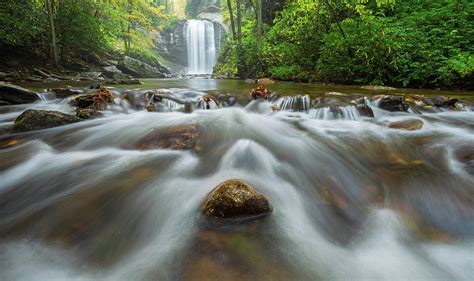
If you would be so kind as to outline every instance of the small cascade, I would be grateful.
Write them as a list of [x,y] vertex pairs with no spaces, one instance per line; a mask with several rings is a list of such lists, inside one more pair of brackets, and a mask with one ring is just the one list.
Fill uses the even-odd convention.
[[184,30],[184,37],[186,38],[187,60],[188,62],[187,73],[193,75],[212,74],[214,65],[216,64],[217,58],[217,44],[215,28],[212,22],[205,20],[188,20],[185,25]]
[[208,96],[204,96],[206,97],[200,97],[197,102],[196,104],[196,108],[202,110],[212,110],[219,109],[219,106],[216,101],[212,98]]
[[280,110],[287,111],[303,111],[305,112],[309,110],[310,106],[311,100],[309,96],[286,96],[278,99],[275,104]]
[[314,109],[309,110],[309,114],[311,118],[325,120],[357,120],[360,118],[360,114],[355,106],[341,106],[339,107],[326,107]]

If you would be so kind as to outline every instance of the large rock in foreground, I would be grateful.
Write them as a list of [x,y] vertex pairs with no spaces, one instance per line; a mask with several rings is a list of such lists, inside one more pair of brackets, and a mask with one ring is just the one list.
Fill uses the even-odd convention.
[[51,111],[37,110],[29,109],[24,112],[18,117],[16,119],[11,129],[12,132],[24,132],[29,131],[40,130],[54,127],[61,126],[74,123],[81,121],[81,119],[74,116],[55,111]]
[[32,103],[40,99],[36,93],[21,87],[13,85],[6,84],[0,81],[0,100],[1,104],[23,104]]
[[272,212],[272,207],[266,198],[246,183],[237,179],[231,179],[219,184],[209,195],[202,209],[202,214],[207,217],[219,219],[241,218],[241,219],[258,217],[267,215]]

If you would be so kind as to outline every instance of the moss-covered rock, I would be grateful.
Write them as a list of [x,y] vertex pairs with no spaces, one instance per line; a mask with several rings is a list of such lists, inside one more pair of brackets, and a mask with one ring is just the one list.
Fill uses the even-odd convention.
[[202,209],[202,214],[207,217],[220,219],[235,218],[250,218],[264,216],[270,214],[272,211],[272,207],[266,198],[249,185],[241,180],[235,179],[231,179],[219,184],[209,195]]
[[11,129],[12,132],[22,132],[45,129],[75,123],[81,121],[81,119],[75,116],[66,114],[59,112],[55,111],[51,111],[37,110],[29,109],[24,112],[18,117],[16,119]]

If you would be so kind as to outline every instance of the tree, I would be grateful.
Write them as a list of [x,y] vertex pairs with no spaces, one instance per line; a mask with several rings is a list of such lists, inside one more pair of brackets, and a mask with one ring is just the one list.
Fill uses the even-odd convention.
[[52,4],[52,0],[45,0],[45,4],[47,11],[48,17],[49,33],[50,43],[49,54],[49,58],[51,62],[56,67],[60,66],[59,65],[59,58],[57,41],[54,21],[54,17]]

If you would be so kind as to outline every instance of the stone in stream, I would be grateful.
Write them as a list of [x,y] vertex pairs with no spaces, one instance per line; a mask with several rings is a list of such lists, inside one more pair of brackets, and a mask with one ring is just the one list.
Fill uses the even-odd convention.
[[435,97],[431,100],[434,106],[435,105],[436,107],[453,108],[454,108],[456,104],[458,101],[458,99],[454,98],[450,98],[443,96],[439,96]]
[[51,111],[37,110],[29,109],[24,112],[18,117],[16,119],[11,129],[12,132],[22,132],[45,129],[75,123],[81,121],[81,119],[75,116],[66,114],[59,112],[55,111]]
[[106,106],[113,101],[113,93],[109,90],[105,88],[100,88],[93,94],[86,94],[78,96],[71,100],[70,104],[71,106],[83,109],[100,110],[104,110],[108,107]]
[[40,99],[36,93],[21,87],[0,82],[0,104],[6,105],[11,104],[23,104],[32,103]]
[[100,112],[95,110],[89,109],[85,109],[77,108],[76,111],[76,116],[81,119],[92,119],[96,118],[103,117],[103,114]]
[[358,112],[360,116],[367,117],[374,117],[374,114],[372,108],[369,106],[364,104],[360,104],[356,106]]
[[251,97],[254,99],[260,99],[267,100],[271,98],[271,91],[267,89],[264,85],[258,85],[256,88],[251,91]]
[[394,129],[406,130],[410,131],[419,130],[423,127],[424,123],[422,120],[413,118],[412,119],[408,119],[389,123],[388,127]]
[[156,130],[151,132],[143,137],[138,142],[128,148],[142,150],[161,149],[184,150],[188,150],[193,149],[197,141],[198,134],[197,129],[195,125],[184,125],[182,126],[169,128]]
[[397,96],[386,96],[382,97],[379,103],[379,108],[383,109],[384,110],[395,112],[395,111],[406,112],[408,111],[409,107],[406,103],[403,97]]
[[231,179],[220,184],[209,194],[207,199],[203,206],[201,211],[204,216],[217,219],[255,218],[267,215],[272,212],[272,207],[266,198],[249,185],[241,180],[235,179]]
[[70,87],[64,87],[66,88],[61,88],[51,89],[51,91],[55,94],[56,98],[63,99],[72,96],[80,95],[84,92],[82,90],[74,89]]

